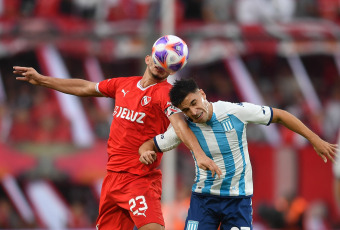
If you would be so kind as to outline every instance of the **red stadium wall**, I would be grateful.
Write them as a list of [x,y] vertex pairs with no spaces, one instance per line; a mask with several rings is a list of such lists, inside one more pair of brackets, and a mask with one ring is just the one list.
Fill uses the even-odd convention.
[[271,147],[266,144],[258,144],[260,143],[255,144],[249,143],[248,149],[249,149],[250,156],[253,172],[254,194],[252,199],[254,212],[254,220],[258,219],[257,218],[257,207],[262,203],[272,203],[274,199],[274,188],[275,184],[274,183],[275,178],[274,171],[274,151]]
[[336,207],[336,203],[333,192],[333,184],[332,163],[329,161],[325,164],[321,159],[315,152],[312,146],[307,146],[299,151],[298,155],[299,179],[298,187],[299,195],[303,197],[310,203],[314,201],[323,201],[327,205],[330,217],[334,220],[336,220],[340,218],[337,214]]

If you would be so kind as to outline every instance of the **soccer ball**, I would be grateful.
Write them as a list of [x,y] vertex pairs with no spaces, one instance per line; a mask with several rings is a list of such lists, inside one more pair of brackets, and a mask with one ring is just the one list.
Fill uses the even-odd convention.
[[160,37],[154,44],[152,48],[152,58],[156,66],[160,67],[164,69],[168,72],[172,74],[178,71],[183,68],[186,64],[188,59],[188,48],[185,42],[180,38],[176,36],[172,35],[165,35],[167,36]]

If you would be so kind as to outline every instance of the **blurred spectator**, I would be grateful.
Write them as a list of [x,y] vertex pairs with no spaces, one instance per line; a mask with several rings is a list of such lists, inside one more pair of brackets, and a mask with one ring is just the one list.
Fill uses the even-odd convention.
[[2,104],[0,101],[0,143],[3,142],[5,142],[8,138],[12,121],[9,110],[7,106],[8,105],[3,102]]
[[[108,119],[107,113],[99,111],[98,110],[95,117],[94,115],[94,131],[96,135],[96,137],[103,140],[107,140],[109,136],[110,128],[110,122]],[[111,119],[111,116],[110,117]]]
[[318,0],[298,0],[300,1],[296,1],[297,6],[296,15],[299,18],[313,18],[318,17],[318,3],[317,5]]
[[19,217],[15,212],[12,206],[9,202],[9,201],[3,198],[1,198],[0,201],[0,227],[1,229],[16,228],[24,228],[29,226],[25,226],[21,219]]
[[101,3],[101,1],[95,0],[73,0],[76,14],[82,18],[89,19],[94,19],[96,12],[96,11]]
[[252,24],[270,22],[288,22],[292,20],[294,15],[296,2],[295,0],[237,0],[236,3],[235,9],[237,21],[242,24]]
[[[164,215],[166,223],[170,223],[169,224],[171,227],[168,229],[177,230],[183,230],[185,227],[185,223],[188,213],[188,209],[190,205],[190,202],[191,188],[186,186],[179,186],[175,201],[171,203],[162,204],[162,211]],[[173,217],[172,218],[171,220],[167,220],[168,215],[169,216]],[[171,223],[168,222],[171,221]]]
[[52,99],[48,97],[50,97],[45,89],[40,89],[36,91],[34,96],[32,109],[31,110],[31,121],[35,131],[33,134],[33,141],[43,143],[47,143],[70,142],[71,140],[70,125],[68,121],[63,117],[56,102]]
[[0,7],[1,8],[0,13],[0,18],[12,19],[17,18],[20,14],[20,0],[1,0]]
[[22,85],[19,90],[19,93],[17,97],[16,96],[15,107],[18,108],[27,109],[31,108],[32,104],[33,103],[31,94],[30,89],[26,86]]
[[305,213],[304,219],[304,223],[305,229],[310,230],[329,230],[331,229],[328,223],[327,216],[328,218],[328,212],[327,207],[324,202],[320,201],[316,201],[316,202],[311,203],[308,207]]
[[32,130],[33,130],[30,123],[30,113],[28,109],[23,108],[19,108],[12,111],[14,112],[13,116],[13,120],[10,133],[9,135],[9,139],[14,142],[22,142],[32,141]]
[[36,4],[35,15],[38,17],[51,18],[55,18],[58,16],[60,16],[60,10],[61,0],[48,0],[50,1],[42,0],[36,0]]
[[183,19],[186,21],[197,21],[202,22],[203,20],[203,8],[204,0],[181,0],[184,10],[184,15]]
[[259,216],[265,221],[269,227],[275,229],[296,230],[304,229],[304,225],[303,218],[307,207],[307,203],[305,199],[301,197],[291,196],[284,196],[278,198],[273,206],[269,204],[263,204],[259,206],[258,211]]
[[71,210],[71,219],[69,224],[68,225],[69,228],[87,228],[92,227],[92,225],[86,213],[84,205],[80,202],[76,202],[72,203],[70,208]]
[[73,4],[72,0],[61,0],[60,5],[60,11],[61,15],[70,16],[72,16],[73,10]]
[[27,17],[32,16],[34,15],[36,0],[21,0],[21,12],[22,16],[23,16]]
[[339,18],[339,8],[340,4],[338,0],[318,0],[318,2],[319,16],[325,19],[333,21],[337,21]]
[[242,24],[252,24],[259,23],[262,21],[263,17],[262,7],[261,7],[263,3],[260,2],[263,0],[239,0],[236,2],[235,9],[235,14],[237,21],[238,22]]
[[203,9],[203,17],[205,22],[210,23],[226,23],[231,20],[233,19],[233,13],[232,8],[233,4],[233,0],[204,0],[202,5]]
[[327,102],[326,103],[324,112],[323,133],[326,139],[332,142],[336,141],[337,134],[339,129],[340,129],[340,120],[339,116],[340,112],[340,83],[339,83],[335,85],[334,84],[332,89],[331,90],[331,96]]
[[[334,188],[334,196],[337,203],[337,206],[338,216],[340,216],[340,151],[339,149],[338,154],[335,165],[334,163],[333,166],[333,170],[334,180],[333,184]],[[340,148],[340,129],[339,127],[338,134],[338,138],[337,145],[338,143],[338,148]],[[340,224],[340,220],[339,223],[337,224]]]
[[[107,0],[103,2],[102,2],[100,6],[98,7],[103,8],[99,11],[106,15],[108,15],[103,18],[105,18],[109,21],[127,20],[146,19],[149,14],[149,11],[152,5],[152,4],[157,2],[157,0]],[[98,17],[102,17],[99,14]]]
[[221,71],[215,70],[217,71],[212,70],[210,74],[211,88],[212,86],[211,91],[209,95],[209,100],[215,101],[219,100],[223,100],[223,99],[234,102],[238,102],[236,97],[235,94],[231,80],[224,75],[226,74]]

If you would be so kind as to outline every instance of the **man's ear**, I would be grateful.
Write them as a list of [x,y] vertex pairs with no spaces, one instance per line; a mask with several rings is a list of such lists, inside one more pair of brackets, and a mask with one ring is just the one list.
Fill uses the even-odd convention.
[[152,61],[152,60],[150,55],[146,55],[145,60],[145,62],[147,65],[151,63],[149,62]]
[[205,92],[201,89],[199,89],[200,94],[203,96],[204,100],[206,100],[206,96]]

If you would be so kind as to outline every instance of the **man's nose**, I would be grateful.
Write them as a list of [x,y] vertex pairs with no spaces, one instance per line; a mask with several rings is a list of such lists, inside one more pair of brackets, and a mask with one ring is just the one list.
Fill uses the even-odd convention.
[[192,115],[196,115],[197,114],[197,110],[194,108],[190,108],[191,113]]

